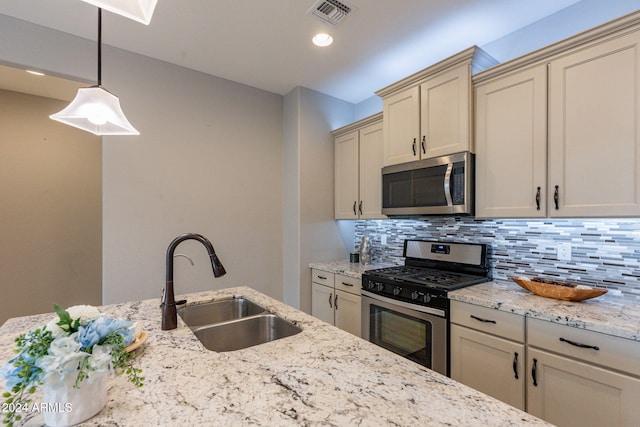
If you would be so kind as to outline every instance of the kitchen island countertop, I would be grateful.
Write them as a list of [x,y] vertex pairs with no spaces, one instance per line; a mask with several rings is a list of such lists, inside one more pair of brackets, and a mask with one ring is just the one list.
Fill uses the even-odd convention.
[[[190,304],[243,295],[304,329],[298,335],[237,351],[221,353],[206,350],[180,318],[177,329],[165,332],[160,329],[159,299],[104,306],[100,310],[109,315],[137,321],[148,334],[148,341],[137,350],[137,365],[143,369],[145,384],[141,389],[130,385],[124,376],[109,377],[108,403],[99,414],[82,425],[92,426],[112,425],[125,426],[154,425],[268,425],[403,426],[430,425],[485,426],[546,425],[543,421],[301,312],[248,287],[233,288],[185,295]],[[47,323],[54,314],[9,319],[0,329],[0,359],[3,363],[11,357],[16,335]],[[28,420],[28,425],[42,425],[41,414]],[[33,397],[37,403],[41,396],[38,391]]]

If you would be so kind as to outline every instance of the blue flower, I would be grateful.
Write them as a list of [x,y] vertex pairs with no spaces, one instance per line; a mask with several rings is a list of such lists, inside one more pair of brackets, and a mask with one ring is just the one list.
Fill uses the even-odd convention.
[[0,378],[6,379],[6,389],[11,390],[16,384],[20,383],[24,379],[19,377],[21,370],[20,368],[14,366],[13,362],[14,358],[12,360],[4,364],[4,366],[0,370]]
[[121,319],[114,319],[101,316],[91,321],[85,326],[81,326],[79,329],[78,341],[83,349],[91,348],[111,333],[116,331],[123,335],[125,347],[134,340],[134,332],[133,323],[129,321]]

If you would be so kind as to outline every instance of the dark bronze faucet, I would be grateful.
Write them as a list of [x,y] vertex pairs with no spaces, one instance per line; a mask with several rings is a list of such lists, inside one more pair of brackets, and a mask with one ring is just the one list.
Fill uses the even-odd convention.
[[187,233],[179,236],[172,241],[168,247],[166,257],[166,284],[161,305],[162,313],[162,330],[169,330],[177,328],[177,305],[186,303],[187,300],[175,301],[173,281],[173,270],[174,252],[177,246],[182,242],[186,240],[196,240],[202,243],[206,248],[210,257],[214,275],[215,277],[219,277],[227,273],[218,258],[210,241],[202,235],[193,233]]

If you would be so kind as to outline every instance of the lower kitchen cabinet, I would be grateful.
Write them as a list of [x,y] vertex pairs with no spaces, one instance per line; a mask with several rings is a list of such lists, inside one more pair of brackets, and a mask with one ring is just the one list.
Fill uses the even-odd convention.
[[638,361],[640,342],[532,318],[519,315],[456,301],[451,301],[451,377],[456,380],[560,427],[640,426],[640,365]]
[[337,289],[335,292],[334,306],[335,310],[335,326],[357,336],[361,336],[361,296],[348,293]]
[[525,324],[523,316],[459,302],[452,300],[450,333],[451,353],[451,377],[455,380],[523,410],[525,409],[525,356],[524,333]]
[[527,387],[529,413],[558,426],[608,426],[638,426],[640,422],[638,403],[640,399],[640,380],[629,376],[540,350],[528,349],[528,364],[531,374]]
[[361,336],[361,298],[360,294],[361,284],[361,280],[316,269],[312,269],[312,315],[322,320],[357,336]]
[[333,287],[324,286],[324,285],[313,282],[312,285],[312,315],[317,318],[331,324],[334,324],[333,292],[334,292]]
[[521,410],[525,410],[524,375],[524,362],[525,348],[524,344],[517,343],[457,325],[451,325],[451,374],[453,379],[507,403]]
[[638,342],[535,319],[527,319],[527,365],[529,373],[527,384],[527,412],[559,426],[640,426],[640,386],[638,357],[640,346]]

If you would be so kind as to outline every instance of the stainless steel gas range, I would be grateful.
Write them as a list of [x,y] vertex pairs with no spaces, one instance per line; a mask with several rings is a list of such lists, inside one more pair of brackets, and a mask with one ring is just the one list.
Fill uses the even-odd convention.
[[421,240],[405,240],[403,254],[405,265],[366,271],[362,277],[362,334],[363,338],[445,375],[449,375],[449,318],[450,302],[447,293],[453,290],[488,281],[487,246],[482,244]]

